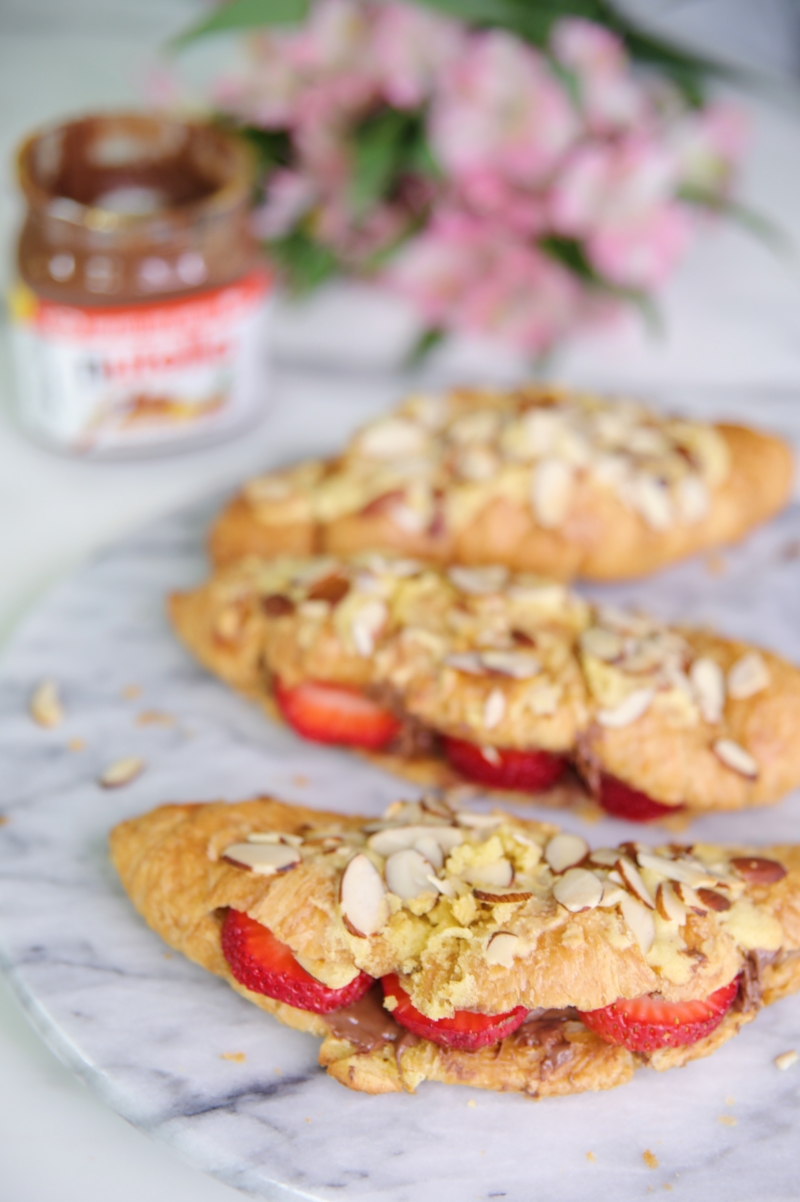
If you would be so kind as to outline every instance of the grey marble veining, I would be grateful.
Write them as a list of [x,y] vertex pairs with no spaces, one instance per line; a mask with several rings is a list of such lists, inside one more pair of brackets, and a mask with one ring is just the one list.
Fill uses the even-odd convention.
[[[772,1057],[800,1043],[800,999],[789,999],[768,1010],[711,1059],[662,1075],[643,1070],[631,1084],[611,1093],[541,1101],[436,1085],[422,1086],[416,1096],[370,1098],[345,1091],[316,1067],[317,1039],[283,1028],[199,968],[170,953],[133,913],[106,859],[107,832],[116,821],[168,800],[239,799],[264,791],[334,809],[375,813],[410,788],[342,753],[301,743],[202,672],[171,638],[164,615],[163,595],[202,577],[201,534],[215,506],[209,504],[161,522],[103,554],[57,590],[23,628],[0,669],[0,810],[7,820],[0,830],[0,954],[13,984],[43,1036],[114,1108],[213,1174],[259,1198],[331,1200],[346,1195],[361,1202],[458,1202],[488,1198],[628,1201],[670,1185],[676,1197],[725,1202],[797,1198],[797,1148],[800,1137],[800,1071],[779,1073]],[[595,590],[683,621],[713,622],[724,631],[763,642],[799,662],[800,508],[796,506],[744,545],[724,554],[724,574],[714,576],[703,561],[689,563],[641,584]],[[771,809],[703,820],[694,829],[698,836],[762,842],[800,839],[800,794]],[[57,730],[42,730],[26,714],[31,688],[45,676],[59,681],[68,718]],[[95,782],[106,764],[126,754],[143,756],[147,770],[127,788],[103,790]],[[588,833],[595,843],[641,831],[609,819]],[[137,723],[138,715],[155,709],[175,717],[171,726]],[[657,1170],[644,1164],[645,1149],[659,1158]],[[242,1063],[220,1058],[232,1051],[246,1054]],[[565,814],[564,825],[580,830],[579,819]]]

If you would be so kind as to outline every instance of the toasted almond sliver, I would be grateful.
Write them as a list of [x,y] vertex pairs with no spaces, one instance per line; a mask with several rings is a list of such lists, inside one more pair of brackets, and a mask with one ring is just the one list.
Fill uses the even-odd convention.
[[553,896],[564,908],[573,913],[596,908],[602,900],[604,889],[603,884],[595,874],[585,869],[573,867],[567,870],[555,883],[553,889]]
[[716,725],[721,719],[725,701],[725,679],[721,666],[709,657],[700,657],[692,663],[689,675],[701,714],[705,722]]
[[584,631],[580,639],[580,647],[583,653],[608,662],[614,661],[622,654],[624,646],[623,640],[618,633],[599,626],[594,626]]
[[61,704],[56,683],[52,680],[45,680],[38,685],[32,694],[29,707],[30,715],[38,725],[47,728],[52,728],[61,724],[64,718],[63,708]]
[[502,589],[508,578],[508,570],[501,565],[494,565],[483,567],[467,567],[456,565],[447,568],[447,574],[453,584],[461,591],[470,595],[487,595],[497,592]]
[[383,927],[389,916],[385,885],[379,872],[365,854],[359,852],[348,864],[343,874],[340,887],[340,905],[343,919],[349,931],[357,937],[367,937],[376,933]]
[[296,848],[280,843],[260,843],[238,842],[226,847],[221,857],[225,861],[238,867],[246,868],[260,875],[270,876],[288,870],[301,861],[301,855]]
[[685,882],[695,888],[702,887],[712,887],[717,884],[717,878],[706,871],[680,860],[671,860],[649,852],[641,851],[637,856],[639,866],[659,874],[668,880]]
[[514,888],[489,890],[485,889],[474,888],[474,895],[476,899],[492,904],[505,903],[513,904],[529,901],[533,895],[531,892]]
[[502,720],[506,712],[506,701],[504,693],[499,689],[493,689],[488,695],[484,704],[483,713],[483,723],[486,729],[494,729]]
[[379,855],[387,857],[399,851],[414,847],[421,838],[434,839],[443,853],[448,855],[464,838],[463,832],[456,827],[430,824],[410,824],[406,826],[387,827],[369,836],[367,845]]
[[544,850],[544,858],[554,873],[560,873],[581,863],[586,857],[589,851],[588,843],[580,836],[563,832],[550,839]]
[[624,897],[630,896],[622,886],[608,879],[603,882],[603,895],[599,905],[604,908],[609,908],[618,905]]
[[598,709],[597,714],[597,719],[600,725],[610,728],[622,728],[632,724],[643,716],[651,705],[654,695],[654,688],[641,688],[633,691],[617,706],[612,709]]
[[434,866],[416,848],[408,848],[394,853],[385,861],[384,872],[387,888],[402,900],[411,900],[430,890],[429,874]]
[[99,782],[103,788],[112,788],[121,787],[130,783],[143,772],[146,763],[139,757],[127,757],[116,761],[107,767],[100,777]]
[[500,767],[502,760],[499,752],[495,747],[488,745],[482,745],[480,749],[482,757],[490,764],[494,767]]
[[693,887],[683,882],[674,882],[673,887],[676,894],[686,907],[700,913],[706,913],[709,907],[703,903],[698,894]]
[[539,525],[545,529],[553,529],[563,524],[569,511],[573,492],[573,472],[571,466],[558,458],[546,458],[540,460],[535,466],[532,473],[530,499],[534,515]]
[[627,856],[622,856],[617,860],[616,871],[619,875],[625,887],[647,907],[653,909],[655,904],[637,868]]
[[589,859],[592,864],[604,867],[614,868],[619,858],[619,849],[603,848],[590,850]]
[[700,888],[696,891],[700,900],[709,909],[716,912],[725,912],[731,908],[731,903],[729,899],[722,894],[712,889],[706,888]]
[[730,697],[736,700],[744,700],[756,694],[770,685],[770,672],[764,659],[758,652],[754,651],[746,654],[737,661],[729,670],[727,683]]
[[687,916],[687,911],[686,907],[677,894],[671,882],[667,881],[659,884],[656,893],[656,908],[659,914],[666,920],[675,922],[679,927],[685,924]]
[[476,652],[451,653],[445,657],[443,662],[446,666],[471,675],[486,675],[486,669],[481,655]]
[[519,949],[520,939],[516,934],[500,931],[493,934],[488,943],[485,954],[486,962],[491,965],[499,965],[507,969],[512,969],[515,953]]
[[761,885],[773,884],[783,879],[787,874],[786,868],[777,861],[761,857],[736,857],[731,859],[731,865],[735,870],[748,884]]
[[464,870],[461,874],[462,879],[469,885],[473,887],[488,888],[496,887],[503,888],[510,886],[513,880],[513,867],[510,861],[503,856],[497,860],[484,865],[474,865]]
[[774,1063],[777,1068],[782,1071],[786,1071],[790,1069],[797,1063],[800,1056],[796,1050],[792,1049],[785,1052],[779,1055],[774,1058]]
[[458,811],[455,815],[456,820],[460,826],[476,830],[489,830],[501,825],[504,820],[504,815],[500,814],[488,814],[466,811]]
[[634,936],[642,952],[646,956],[651,949],[655,940],[655,924],[652,912],[632,895],[626,894],[620,902],[620,909],[624,919]]
[[483,665],[491,671],[516,679],[529,679],[539,674],[541,670],[541,663],[535,656],[523,651],[489,651],[481,652],[481,658]]
[[732,739],[724,738],[715,741],[712,745],[712,751],[723,764],[745,778],[756,779],[759,773],[758,763],[752,755]]
[[376,637],[384,625],[388,616],[388,610],[385,602],[377,598],[370,598],[356,610],[351,620],[350,627],[350,632],[355,649],[360,656],[367,658],[373,654]]
[[247,835],[247,842],[259,844],[269,844],[282,843],[297,847],[301,846],[306,841],[300,836],[286,832],[272,831],[265,831],[263,832],[252,832]]

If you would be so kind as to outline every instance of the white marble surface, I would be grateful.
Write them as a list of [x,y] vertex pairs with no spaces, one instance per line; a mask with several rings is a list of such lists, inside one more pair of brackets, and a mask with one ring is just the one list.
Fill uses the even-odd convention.
[[[576,1202],[588,1195],[626,1202],[668,1184],[682,1197],[734,1202],[765,1196],[776,1202],[796,1197],[796,1149],[800,1131],[800,1073],[783,1075],[771,1064],[774,1055],[800,1044],[800,1002],[791,998],[769,1010],[710,1060],[661,1076],[644,1071],[632,1084],[607,1095],[543,1101],[430,1085],[414,1096],[370,1098],[346,1092],[315,1067],[316,1040],[281,1027],[199,968],[170,953],[134,914],[106,859],[109,826],[164,800],[236,799],[264,790],[331,808],[377,813],[406,786],[338,751],[308,747],[198,669],[172,639],[164,618],[163,595],[203,575],[202,532],[214,505],[206,504],[158,523],[100,555],[52,595],[11,642],[0,668],[0,760],[3,764],[0,840],[0,953],[12,985],[36,1026],[63,1060],[132,1123],[166,1140],[198,1166],[259,1198],[349,1198],[449,1202],[496,1197],[525,1202],[532,1196]],[[646,605],[667,617],[714,623],[733,634],[757,639],[800,661],[798,622],[800,507],[794,507],[727,557],[724,575],[711,575],[703,561],[683,565],[647,583],[603,589],[604,596]],[[725,836],[759,843],[800,837],[800,793],[771,810],[703,820],[694,830],[701,837]],[[54,676],[62,688],[68,720],[54,731],[36,727],[25,712],[30,689],[43,676]],[[143,756],[147,771],[124,790],[103,791],[95,781],[108,762],[126,754]],[[641,831],[609,819],[591,833],[597,843]],[[171,726],[137,724],[137,714],[155,709],[175,717]],[[642,1160],[647,1149],[660,1161],[655,1171]],[[244,1064],[221,1058],[228,1052],[245,1052]],[[136,699],[123,695],[131,684],[142,689]],[[75,737],[86,741],[82,751],[67,748]]]

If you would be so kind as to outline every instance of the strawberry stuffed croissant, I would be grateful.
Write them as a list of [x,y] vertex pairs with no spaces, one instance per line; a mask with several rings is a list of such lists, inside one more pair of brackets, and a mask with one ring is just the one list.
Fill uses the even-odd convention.
[[756,1016],[760,1008],[800,988],[800,847],[738,848],[704,845],[648,848],[640,843],[591,850],[583,838],[497,812],[491,816],[455,810],[439,799],[394,804],[382,821],[347,818],[263,799],[239,804],[170,805],[120,824],[111,834],[112,856],[126,891],[144,918],[170,945],[226,980],[239,993],[288,1025],[321,1036],[320,1063],[341,1083],[370,1094],[415,1089],[425,1079],[542,1096],[609,1088],[629,1080],[636,1067],[668,1068],[710,1054]]
[[256,699],[309,739],[355,747],[418,783],[446,786],[466,779],[493,789],[575,796],[574,771],[608,812],[635,820],[664,817],[682,805],[694,810],[729,810],[773,802],[800,783],[800,671],[774,655],[705,631],[675,629],[638,614],[591,605],[560,584],[510,573],[503,567],[441,569],[416,562],[369,555],[354,559],[242,560],[218,572],[202,587],[170,599],[174,629],[201,662],[234,687]]
[[321,551],[347,555],[370,549],[383,549],[440,563],[502,563],[512,570],[538,572],[563,580],[577,576],[607,580],[640,576],[700,550],[732,542],[778,511],[789,500],[793,471],[792,451],[780,439],[737,425],[718,425],[660,416],[638,402],[531,384],[509,392],[456,389],[444,395],[415,396],[359,431],[337,459],[310,461],[251,480],[225,509],[211,529],[211,555],[219,565],[252,553],[265,557]]

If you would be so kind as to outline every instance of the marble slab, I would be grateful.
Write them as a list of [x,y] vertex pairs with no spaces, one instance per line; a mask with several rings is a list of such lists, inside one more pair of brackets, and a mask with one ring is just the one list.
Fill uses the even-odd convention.
[[[727,1202],[797,1198],[797,1149],[800,1138],[800,1068],[783,1074],[771,1062],[776,1055],[800,1044],[800,998],[777,1003],[711,1059],[662,1075],[643,1070],[631,1084],[611,1093],[541,1101],[430,1084],[413,1096],[371,1098],[345,1091],[316,1067],[317,1040],[282,1027],[197,967],[169,952],[132,911],[106,858],[106,834],[114,822],[168,800],[240,799],[262,791],[339,810],[376,813],[410,788],[342,753],[302,743],[203,673],[171,638],[164,616],[163,594],[199,579],[205,571],[200,536],[215,505],[210,503],[159,522],[101,555],[59,588],[24,626],[0,666],[0,909],[0,959],[34,1024],[59,1055],[118,1111],[212,1174],[258,1198],[331,1200],[345,1192],[355,1202],[462,1202],[483,1199],[625,1202],[671,1188],[675,1197]],[[800,505],[746,542],[715,560],[688,563],[647,582],[595,591],[687,622],[713,622],[726,632],[761,642],[800,662]],[[767,810],[702,820],[694,829],[699,836],[759,842],[800,839],[800,793]],[[36,727],[25,712],[31,688],[46,676],[60,682],[67,721],[52,731]],[[128,754],[144,757],[147,771],[125,789],[102,790],[95,781],[109,763]],[[642,832],[607,819],[588,833],[596,844]],[[579,818],[565,815],[563,825],[581,830]],[[151,720],[155,711],[175,719],[170,725]]]

